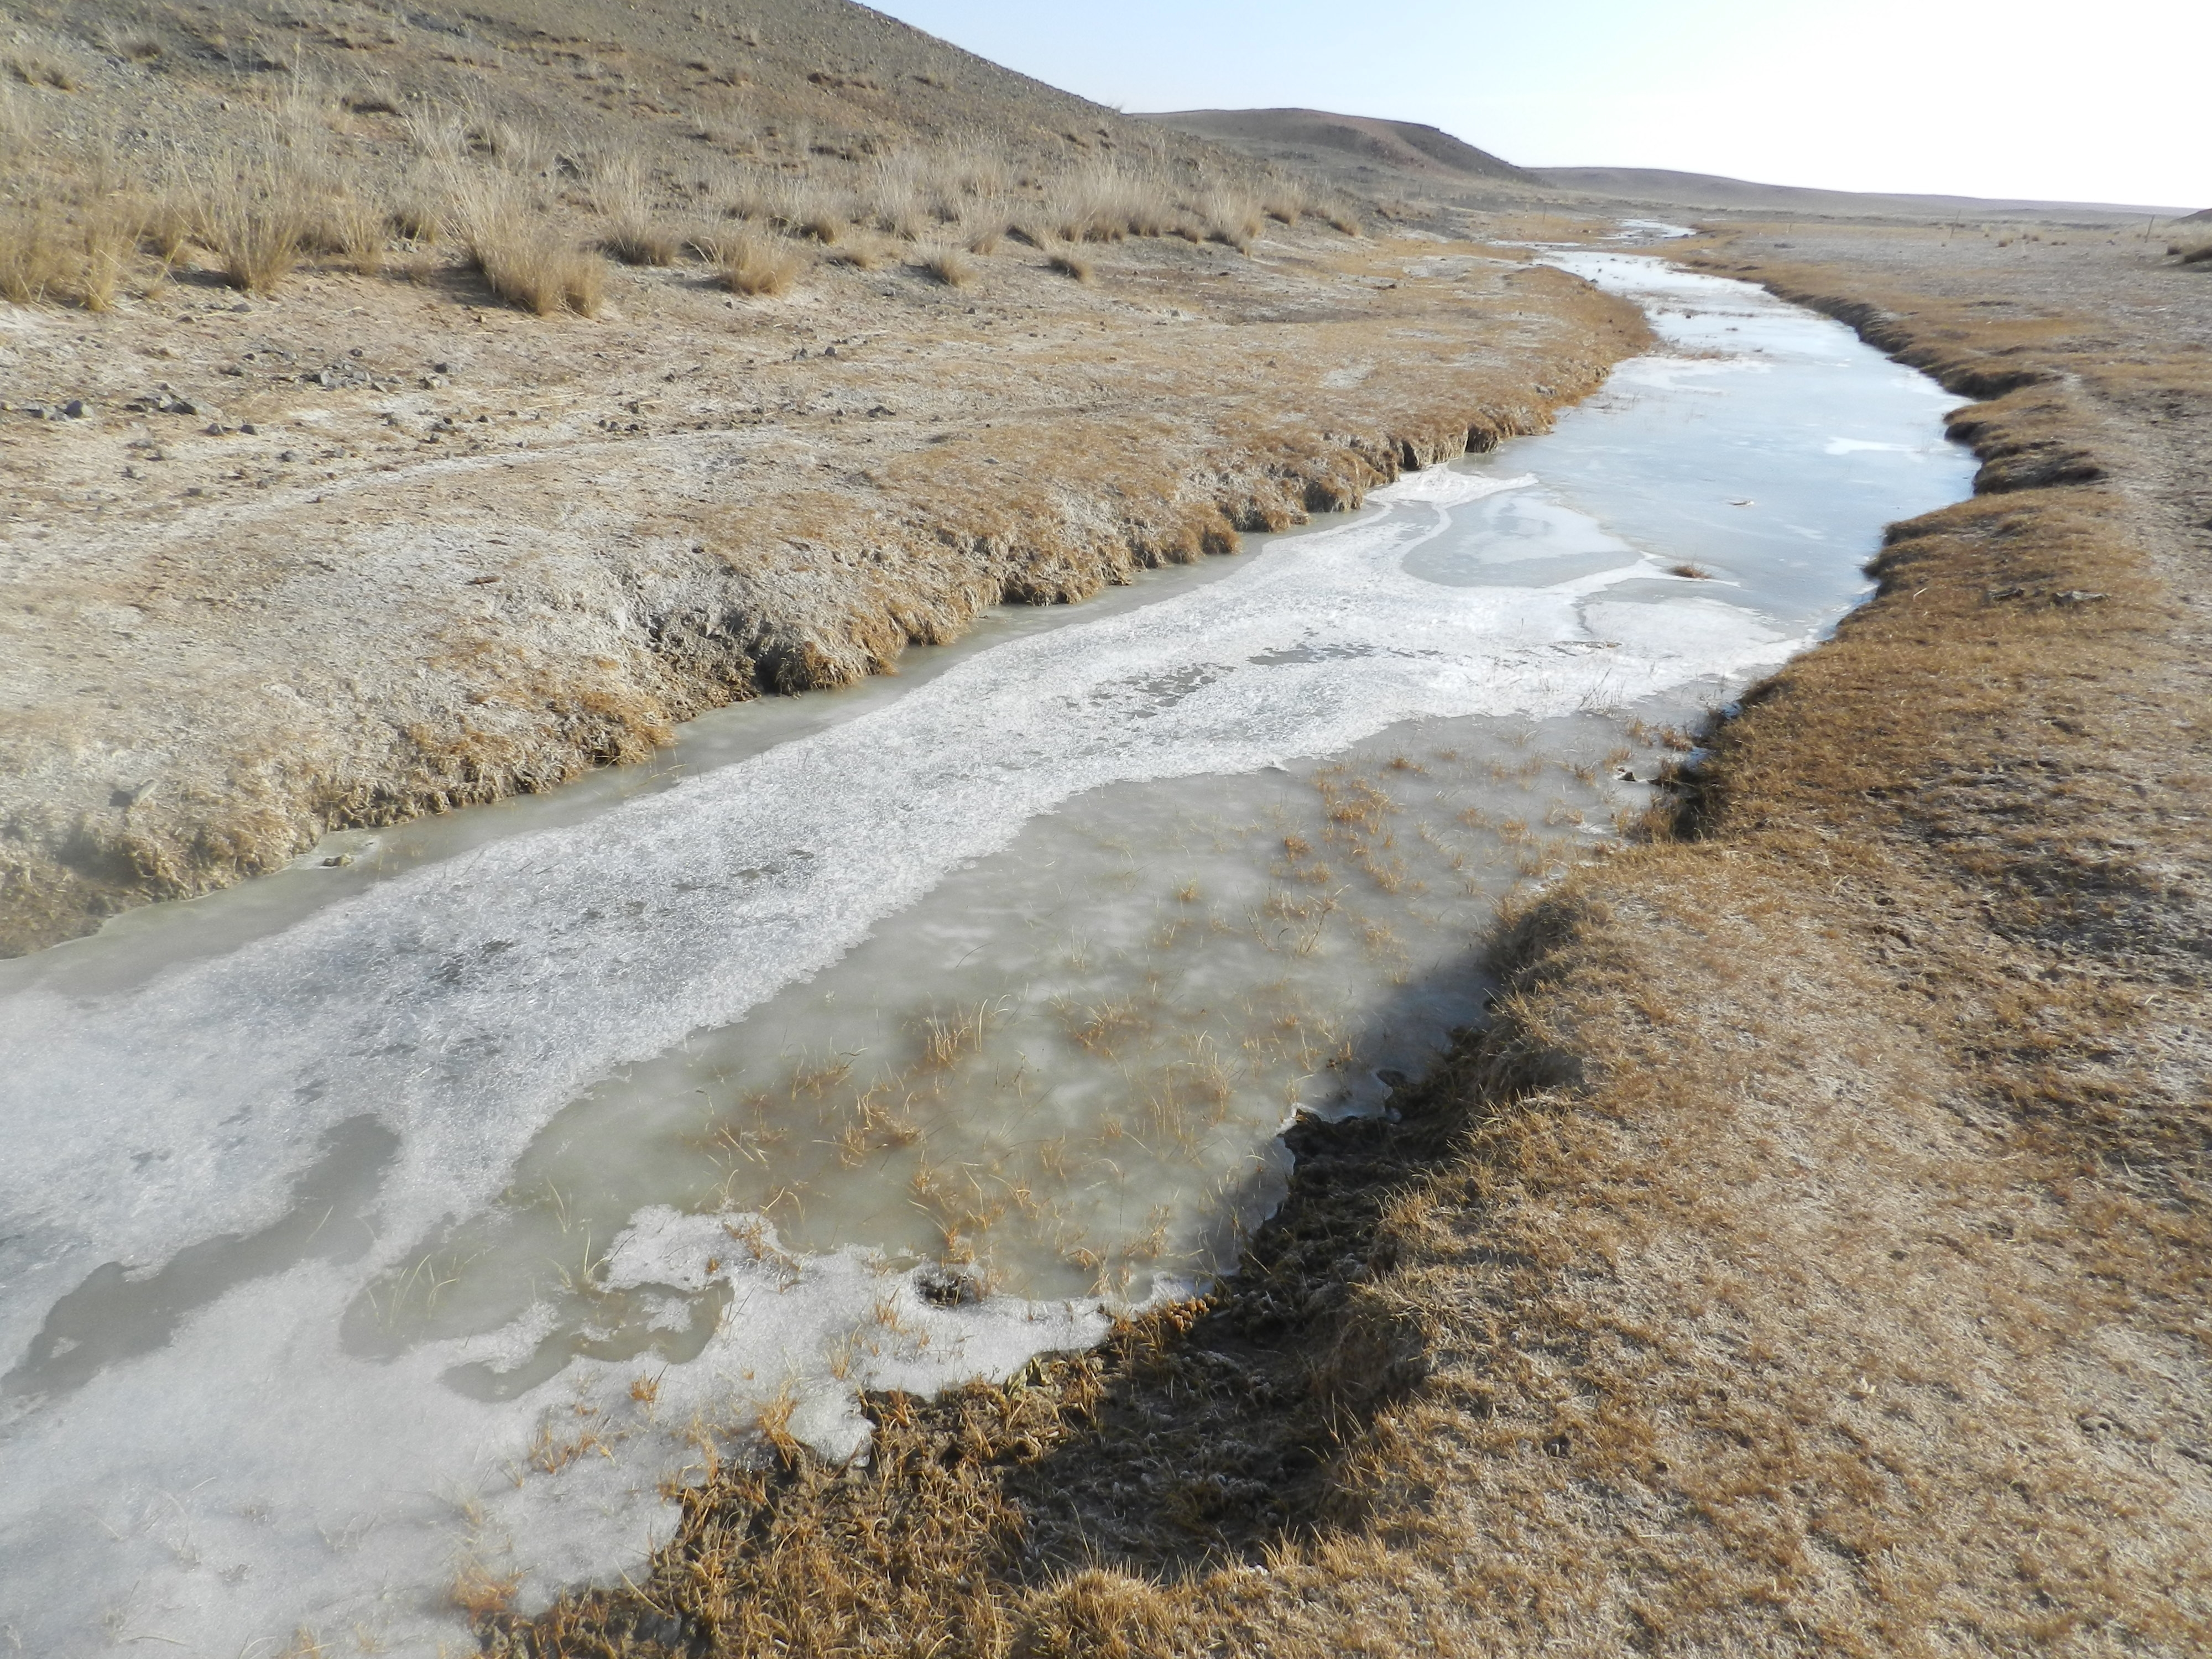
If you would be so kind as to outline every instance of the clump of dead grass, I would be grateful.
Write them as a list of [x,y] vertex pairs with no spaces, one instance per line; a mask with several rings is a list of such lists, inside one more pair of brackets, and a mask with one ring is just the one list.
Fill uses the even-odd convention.
[[1225,188],[1209,191],[1200,205],[1200,215],[1207,239],[1227,245],[1240,252],[1247,252],[1263,233],[1266,217],[1261,208],[1249,197]]
[[702,238],[696,245],[722,284],[734,294],[750,297],[779,295],[790,290],[803,269],[803,257],[782,240],[758,228],[747,225],[733,232]]
[[599,242],[603,250],[629,265],[664,268],[675,263],[684,239],[660,216],[653,203],[649,178],[641,160],[626,152],[603,164],[593,197],[605,224]]
[[110,310],[119,295],[142,233],[142,205],[119,198],[99,201],[73,212],[47,203],[0,210],[0,296],[19,304],[70,304],[94,313]]
[[21,52],[9,55],[5,61],[8,73],[21,84],[66,92],[76,91],[81,83],[77,68],[59,57],[35,52]]
[[393,219],[392,212],[366,193],[349,192],[327,202],[323,208],[313,240],[317,251],[338,255],[358,274],[374,276],[384,268]]
[[262,295],[273,295],[300,263],[313,238],[319,207],[313,181],[279,154],[238,155],[218,165],[198,191],[195,236],[216,256],[223,280],[234,288]]
[[52,210],[19,207],[0,216],[0,296],[15,303],[27,305],[62,297],[80,265],[66,228]]
[[514,194],[487,183],[463,195],[455,210],[459,238],[471,264],[501,299],[544,317],[567,310],[588,317],[598,315],[603,305],[605,277],[605,264],[553,222],[534,213]]
[[1072,244],[1048,247],[1046,264],[1048,269],[1073,278],[1079,283],[1088,286],[1095,283],[1095,267],[1090,257],[1079,247]]
[[946,246],[935,246],[919,250],[914,262],[917,269],[939,283],[951,288],[964,288],[975,281],[975,269],[959,249]]

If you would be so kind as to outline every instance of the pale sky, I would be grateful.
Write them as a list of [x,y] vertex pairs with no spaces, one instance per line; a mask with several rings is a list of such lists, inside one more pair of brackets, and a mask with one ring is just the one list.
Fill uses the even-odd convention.
[[1295,0],[1120,0],[1108,5],[1016,0],[872,0],[878,9],[1037,79],[1133,111],[1298,106],[1429,123],[1522,165],[1651,166],[1817,187],[2190,206],[2212,204],[2212,0],[1399,0],[1390,6]]

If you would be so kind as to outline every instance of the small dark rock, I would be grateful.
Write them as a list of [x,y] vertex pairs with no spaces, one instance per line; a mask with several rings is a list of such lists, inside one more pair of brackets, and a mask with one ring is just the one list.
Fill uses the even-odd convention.
[[246,435],[257,435],[257,429],[254,424],[250,422],[240,423],[237,429],[240,433]]
[[62,405],[60,412],[64,417],[70,419],[82,419],[87,414],[87,407],[82,399],[71,399]]
[[279,453],[277,459],[281,462],[289,463],[296,461],[298,458],[297,452],[288,449]]

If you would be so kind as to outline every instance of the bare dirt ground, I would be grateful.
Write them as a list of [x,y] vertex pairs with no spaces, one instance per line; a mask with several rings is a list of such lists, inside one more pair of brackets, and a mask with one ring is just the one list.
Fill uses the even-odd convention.
[[580,1595],[532,1624],[489,1617],[493,1652],[1245,1653],[2201,1653],[2212,1640],[2212,1451],[2207,921],[2212,846],[2203,658],[2212,282],[2125,238],[1960,239],[1935,228],[1795,228],[1712,239],[1692,256],[1851,318],[1873,339],[1986,398],[1959,420],[1987,462],[1974,500],[1893,530],[1875,600],[1748,700],[1638,847],[1566,879],[1516,919],[1497,948],[1510,990],[1452,1066],[1399,1101],[1402,1121],[1300,1130],[1294,1194],[1219,1297],[1128,1329],[1117,1350],[930,1407],[885,1398],[872,1467],[840,1475],[786,1443],[769,1468],[721,1468],[687,1500],[687,1528],[636,1588]]

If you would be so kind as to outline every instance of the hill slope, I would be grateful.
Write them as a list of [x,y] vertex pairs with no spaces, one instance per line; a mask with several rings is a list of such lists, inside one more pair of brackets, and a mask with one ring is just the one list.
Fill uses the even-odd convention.
[[1839,215],[1887,213],[1918,217],[2014,216],[2022,214],[2136,217],[2172,216],[2179,209],[1944,195],[1858,192],[1758,183],[1719,176],[1650,168],[1576,167],[1529,168],[1529,175],[1555,188],[1631,200],[1681,206]]
[[1143,115],[1137,118],[1176,131],[1229,143],[1269,159],[1365,172],[1392,170],[1448,182],[1533,183],[1532,174],[1432,126],[1297,108],[1237,111],[1201,110]]

